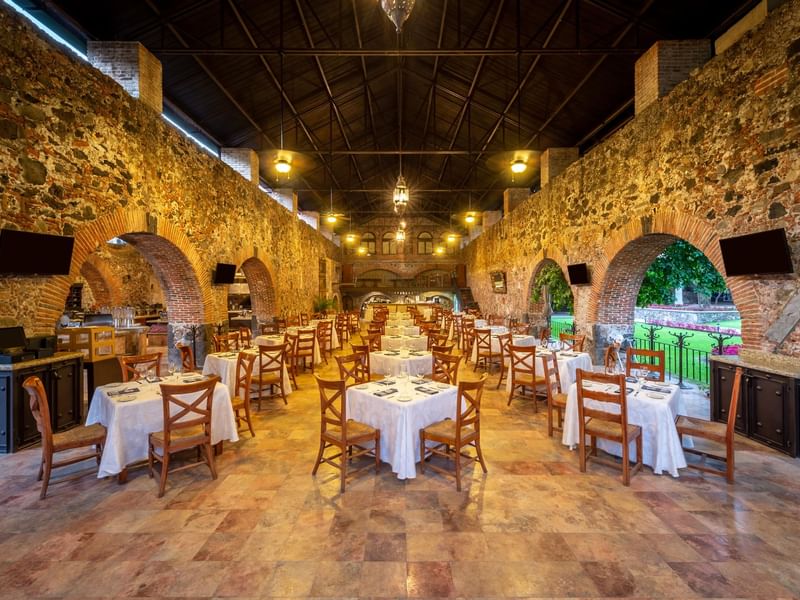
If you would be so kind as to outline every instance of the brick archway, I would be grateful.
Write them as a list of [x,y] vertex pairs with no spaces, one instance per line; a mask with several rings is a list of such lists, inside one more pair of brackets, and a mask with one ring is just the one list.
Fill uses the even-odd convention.
[[106,263],[101,260],[95,255],[90,255],[80,268],[80,273],[90,287],[96,303],[100,306],[117,306],[121,304],[120,293],[120,283],[117,278],[108,267]]
[[[636,297],[647,269],[663,250],[678,239],[687,241],[703,253],[720,273],[724,273],[724,269],[716,231],[703,221],[689,215],[670,211],[658,211],[653,217],[630,222],[609,240],[600,259],[593,266],[593,280],[587,315],[588,322],[597,326],[632,330]],[[756,293],[752,281],[742,277],[724,277],[742,319],[742,339],[744,345],[761,349],[757,341],[763,339],[765,326],[758,308]],[[603,341],[596,335],[594,340],[602,345]],[[597,330],[599,337],[603,336],[605,332]]]
[[249,287],[252,310],[260,322],[268,322],[277,312],[275,290],[272,276],[266,264],[257,257],[251,257],[241,262],[241,269],[245,276]]
[[39,305],[35,321],[37,327],[45,330],[51,328],[63,312],[63,300],[68,293],[70,282],[79,277],[84,264],[92,253],[111,238],[119,237],[134,246],[151,264],[164,292],[170,323],[188,324],[192,325],[213,322],[215,314],[210,282],[210,270],[204,268],[198,254],[179,225],[150,216],[145,211],[134,209],[120,209],[95,220],[76,232],[70,275],[53,277],[48,281],[44,298]]

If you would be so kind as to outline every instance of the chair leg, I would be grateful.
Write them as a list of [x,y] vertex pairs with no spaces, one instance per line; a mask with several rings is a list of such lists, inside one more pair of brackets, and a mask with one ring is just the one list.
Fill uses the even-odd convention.
[[585,473],[586,471],[586,451],[585,434],[580,430],[579,449],[578,447],[579,457],[579,471]]
[[211,472],[213,481],[217,479],[217,474],[214,454],[211,447],[210,443],[202,445],[206,455],[207,463]]
[[419,436],[420,434],[420,454],[421,458],[420,463],[421,473],[424,474],[425,472],[425,466],[426,454],[425,441],[424,430],[420,429]]
[[319,466],[320,466],[324,451],[325,447],[325,442],[320,438],[320,444],[318,453],[316,461],[312,471],[312,476],[316,475]]
[[380,430],[377,430],[376,434],[375,447],[374,452],[375,450],[376,474],[378,474],[380,470]]
[[41,481],[43,477],[44,461],[44,457],[42,457],[41,461],[40,459],[39,469],[37,477],[37,481]]
[[252,417],[250,409],[249,398],[245,403],[245,412],[247,424],[252,437],[256,437],[252,423]]
[[547,425],[548,437],[553,437],[553,411],[552,407],[548,405],[547,410]]
[[512,383],[512,387],[510,393],[509,391],[509,395],[507,405],[508,407],[511,404],[516,386],[515,387]]
[[154,477],[154,467],[153,452],[154,450],[152,444],[149,444],[148,451],[148,474],[151,479]]
[[158,497],[160,498],[164,496],[168,472],[169,457],[170,457],[169,453],[165,449],[161,462],[162,466],[160,480]]
[[40,499],[45,499],[48,487],[51,474],[53,458],[52,453],[45,457],[43,473],[42,486],[40,493]]
[[343,445],[341,448],[341,453],[340,462],[341,466],[340,481],[340,490],[343,494],[345,491],[345,485],[347,470],[347,465],[349,461],[347,457],[345,448]]
[[735,460],[734,455],[733,440],[731,439],[726,445],[726,479],[728,484],[734,484],[734,478]]
[[460,492],[461,490],[461,449],[457,447],[455,449],[455,467],[456,475],[457,491]]
[[629,445],[627,437],[623,435],[622,452],[622,467],[623,471],[622,476],[622,481],[624,486],[629,486],[630,482],[630,473],[629,450]]
[[479,437],[475,442],[475,447],[478,460],[481,466],[484,473],[488,472],[482,453]]

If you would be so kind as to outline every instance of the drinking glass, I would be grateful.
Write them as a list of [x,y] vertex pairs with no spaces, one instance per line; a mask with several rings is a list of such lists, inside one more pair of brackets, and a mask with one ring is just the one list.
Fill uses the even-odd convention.
[[173,378],[176,370],[177,368],[175,361],[170,360],[168,364],[168,371],[171,378]]

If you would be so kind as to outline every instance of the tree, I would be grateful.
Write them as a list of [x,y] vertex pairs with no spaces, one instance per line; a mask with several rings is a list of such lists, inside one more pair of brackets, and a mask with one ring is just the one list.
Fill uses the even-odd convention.
[[704,254],[687,242],[678,240],[667,248],[656,259],[648,269],[640,288],[636,303],[640,307],[656,304],[674,304],[674,290],[681,287],[690,289],[699,294],[712,297],[727,291],[725,281]]
[[549,298],[551,310],[559,312],[567,312],[572,313],[573,309],[573,296],[569,285],[566,280],[560,267],[554,263],[548,263],[542,267],[535,279],[531,298],[533,302],[541,302],[543,295],[543,288],[547,286],[547,294],[544,295]]

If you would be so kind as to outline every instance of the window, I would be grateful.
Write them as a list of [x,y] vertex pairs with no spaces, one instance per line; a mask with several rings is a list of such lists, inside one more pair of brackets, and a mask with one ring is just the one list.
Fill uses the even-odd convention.
[[423,232],[418,235],[417,242],[417,254],[422,255],[429,255],[433,253],[433,239],[431,234],[427,232]]
[[361,245],[366,248],[367,253],[372,254],[376,254],[376,240],[374,234],[369,232],[362,235],[361,241]]
[[383,234],[382,239],[382,254],[387,255],[393,255],[397,253],[396,244],[395,234],[392,232],[388,232]]

